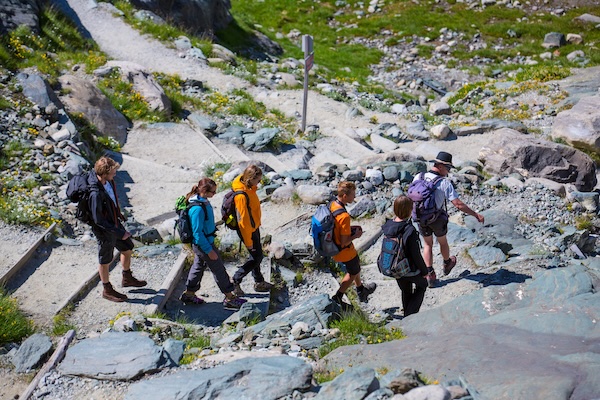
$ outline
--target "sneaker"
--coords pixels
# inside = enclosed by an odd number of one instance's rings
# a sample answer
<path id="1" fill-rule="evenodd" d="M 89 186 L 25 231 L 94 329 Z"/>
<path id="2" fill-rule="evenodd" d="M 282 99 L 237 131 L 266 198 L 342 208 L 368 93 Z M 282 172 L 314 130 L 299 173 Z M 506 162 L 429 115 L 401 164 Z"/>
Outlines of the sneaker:
<path id="1" fill-rule="evenodd" d="M 106 284 L 104 284 L 104 289 L 102 295 L 103 298 L 114 302 L 122 302 L 129 298 L 124 294 L 120 293 L 115 290 L 114 289 L 110 283 Z"/>
<path id="2" fill-rule="evenodd" d="M 455 256 L 451 256 L 448 260 L 444 261 L 444 265 L 443 269 L 444 275 L 448 275 L 455 266 L 457 262 L 457 260 Z"/>
<path id="3" fill-rule="evenodd" d="M 130 270 L 126 271 L 124 269 L 122 276 L 122 287 L 142 287 L 147 285 L 147 282 L 143 280 L 139 280 L 134 277 L 133 276 L 131 271 Z"/>
<path id="4" fill-rule="evenodd" d="M 226 298 L 223 301 L 223 307 L 228 310 L 239 310 L 243 304 L 247 302 L 247 300 L 237 297 L 235 297 L 230 299 Z"/>
<path id="5" fill-rule="evenodd" d="M 260 282 L 255 283 L 254 288 L 255 291 L 258 292 L 268 292 L 272 289 L 273 285 L 271 283 L 264 281 Z"/>
<path id="6" fill-rule="evenodd" d="M 200 298 L 195 295 L 189 295 L 184 292 L 181 296 L 180 299 L 184 304 L 191 304 L 200 305 L 206 302 L 201 298 Z"/>
<path id="7" fill-rule="evenodd" d="M 368 302 L 368 297 L 375 291 L 377 286 L 376 284 L 372 282 L 373 283 L 367 283 L 362 285 L 362 290 L 357 290 L 358 297 L 361 302 Z"/>
<path id="8" fill-rule="evenodd" d="M 245 294 L 245 292 L 241 289 L 241 285 L 236 283 L 234 283 L 234 287 L 233 294 L 237 296 L 238 297 L 244 296 Z"/>
<path id="9" fill-rule="evenodd" d="M 435 271 L 432 271 L 426 275 L 426 279 L 428 284 L 428 287 L 431 288 L 435 287 L 437 280 L 436 274 Z"/>

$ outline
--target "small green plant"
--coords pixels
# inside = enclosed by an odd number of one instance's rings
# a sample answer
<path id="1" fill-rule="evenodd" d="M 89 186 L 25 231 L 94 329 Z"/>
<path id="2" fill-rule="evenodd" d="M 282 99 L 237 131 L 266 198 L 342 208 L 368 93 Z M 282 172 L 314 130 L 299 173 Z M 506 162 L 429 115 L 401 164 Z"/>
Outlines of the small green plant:
<path id="1" fill-rule="evenodd" d="M 318 369 L 314 372 L 313 376 L 315 380 L 318 384 L 322 384 L 333 380 L 344 372 L 344 368 L 340 368 L 340 369 L 336 371 L 322 370 Z"/>
<path id="2" fill-rule="evenodd" d="M 17 300 L 11 297 L 2 289 L 0 289 L 0 346 L 12 342 L 18 342 L 34 333 L 34 324 L 19 310 Z"/>
<path id="3" fill-rule="evenodd" d="M 302 272 L 303 271 L 297 271 L 294 278 L 294 284 L 297 285 L 301 284 L 304 280 L 304 278 Z"/>
<path id="4" fill-rule="evenodd" d="M 555 80 L 563 79 L 571 75 L 571 72 L 570 68 L 557 65 L 544 65 L 540 66 L 531 66 L 518 73 L 515 78 L 515 82 L 521 82 L 532 81 L 545 82 Z"/>
<path id="5" fill-rule="evenodd" d="M 97 139 L 98 143 L 105 148 L 112 151 L 119 152 L 121 151 L 121 147 L 117 140 L 111 137 L 103 136 L 98 136 Z"/>
<path id="6" fill-rule="evenodd" d="M 297 192 L 294 192 L 292 195 L 291 200 L 294 205 L 299 206 L 301 203 L 302 205 L 302 200 L 300 196 L 299 196 Z"/>
<path id="7" fill-rule="evenodd" d="M 76 330 L 76 326 L 68 322 L 70 316 L 74 309 L 73 305 L 69 304 L 67 307 L 62 310 L 56 315 L 53 318 L 52 335 L 57 336 L 62 336 L 70 330 Z"/>
<path id="8" fill-rule="evenodd" d="M 378 118 L 376 115 L 374 115 L 369 118 L 369 123 L 376 125 L 379 123 Z"/>
<path id="9" fill-rule="evenodd" d="M 325 344 L 319 348 L 319 357 L 323 357 L 338 347 L 357 344 L 369 344 L 380 343 L 404 338 L 402 331 L 396 328 L 387 329 L 381 324 L 377 324 L 370 322 L 365 314 L 362 311 L 356 310 L 349 313 L 343 313 L 341 319 L 332 323 L 331 328 L 337 328 L 341 331 L 338 338 Z"/>
<path id="10" fill-rule="evenodd" d="M 579 215 L 575 216 L 575 227 L 579 230 L 588 230 L 592 229 L 594 225 L 590 216 L 586 214 L 582 215 Z"/>

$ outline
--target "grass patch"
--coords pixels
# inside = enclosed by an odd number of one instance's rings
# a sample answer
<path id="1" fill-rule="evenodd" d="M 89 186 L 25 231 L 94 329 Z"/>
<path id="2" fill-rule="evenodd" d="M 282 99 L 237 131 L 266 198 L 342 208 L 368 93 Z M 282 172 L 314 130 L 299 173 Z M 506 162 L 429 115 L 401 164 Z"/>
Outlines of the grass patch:
<path id="1" fill-rule="evenodd" d="M 23 25 L 0 38 L 0 61 L 5 67 L 14 70 L 30 67 L 36 67 L 42 73 L 54 78 L 58 77 L 63 69 L 67 69 L 75 63 L 82 62 L 86 65 L 86 69 L 92 69 L 105 62 L 105 58 L 99 51 L 96 44 L 92 40 L 84 39 L 78 31 L 73 22 L 51 6 L 46 5 L 42 9 L 39 19 L 40 30 L 39 34 L 33 33 L 30 29 Z"/>
<path id="2" fill-rule="evenodd" d="M 68 322 L 70 316 L 74 309 L 73 305 L 69 303 L 69 306 L 62 310 L 56 315 L 53 318 L 52 335 L 57 336 L 61 336 L 65 334 L 70 330 L 77 330 L 76 326 Z"/>
<path id="3" fill-rule="evenodd" d="M 343 313 L 342 318 L 332 323 L 330 328 L 338 328 L 341 334 L 334 340 L 327 343 L 320 347 L 318 353 L 321 358 L 328 354 L 332 351 L 339 347 L 358 344 L 372 344 L 385 342 L 404 338 L 403 333 L 399 330 L 394 328 L 390 329 L 385 328 L 382 324 L 377 324 L 370 322 L 365 314 L 359 311 L 354 311 L 350 313 Z"/>
<path id="4" fill-rule="evenodd" d="M 575 225 L 577 230 L 590 230 L 594 227 L 592 219 L 589 215 L 576 215 L 574 221 L 575 219 Z"/>
<path id="5" fill-rule="evenodd" d="M 111 74 L 98 82 L 98 87 L 109 99 L 115 108 L 120 112 L 131 122 L 137 120 L 142 120 L 152 122 L 164 122 L 169 120 L 170 116 L 162 112 L 151 110 L 148 104 L 142 96 L 133 89 L 133 84 L 122 79 L 117 71 L 113 71 Z"/>
<path id="6" fill-rule="evenodd" d="M 2 289 L 0 289 L 0 346 L 12 342 L 18 342 L 34 333 L 34 323 L 26 317 L 18 308 L 17 300 L 11 297 Z"/>

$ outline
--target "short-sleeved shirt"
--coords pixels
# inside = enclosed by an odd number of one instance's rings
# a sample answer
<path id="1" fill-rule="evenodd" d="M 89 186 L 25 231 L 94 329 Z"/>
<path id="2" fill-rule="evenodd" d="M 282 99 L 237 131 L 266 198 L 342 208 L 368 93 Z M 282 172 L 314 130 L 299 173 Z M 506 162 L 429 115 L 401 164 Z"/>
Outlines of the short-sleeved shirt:
<path id="1" fill-rule="evenodd" d="M 459 197 L 452 184 L 449 179 L 440 179 L 436 185 L 435 198 L 436 204 L 436 208 L 440 209 L 444 207 L 445 199 L 451 202 Z M 430 181 L 434 180 L 438 175 L 434 173 L 430 172 L 426 172 L 423 179 Z M 420 179 L 420 174 L 417 174 L 413 180 L 414 181 Z"/>
<path id="2" fill-rule="evenodd" d="M 347 212 L 343 212 L 336 216 L 335 215 L 334 240 L 336 244 L 340 245 L 342 235 L 351 236 L 351 220 L 350 216 Z M 343 248 L 338 254 L 332 257 L 336 262 L 346 262 L 351 260 L 358 255 L 352 243 L 347 247 Z M 329 207 L 332 212 L 341 208 L 343 208 L 337 201 L 333 201 Z"/>

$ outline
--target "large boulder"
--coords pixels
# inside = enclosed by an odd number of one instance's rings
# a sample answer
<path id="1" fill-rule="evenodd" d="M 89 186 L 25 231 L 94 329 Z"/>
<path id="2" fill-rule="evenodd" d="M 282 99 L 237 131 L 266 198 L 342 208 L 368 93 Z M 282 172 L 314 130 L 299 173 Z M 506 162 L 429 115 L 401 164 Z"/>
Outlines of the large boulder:
<path id="1" fill-rule="evenodd" d="M 127 119 L 118 111 L 114 107 L 109 100 L 92 82 L 70 75 L 64 75 L 59 78 L 60 83 L 67 94 L 63 95 L 61 99 L 70 113 L 81 113 L 88 122 L 96 127 L 99 133 L 104 136 L 111 137 L 118 141 L 122 145 L 126 142 L 127 130 L 131 125 Z"/>
<path id="2" fill-rule="evenodd" d="M 17 79 L 22 88 L 23 94 L 30 100 L 42 108 L 44 108 L 52 104 L 59 109 L 64 107 L 46 80 L 41 76 L 36 74 L 18 73 Z"/>
<path id="3" fill-rule="evenodd" d="M 26 26 L 36 33 L 39 31 L 39 13 L 40 11 L 38 2 L 35 0 L 4 0 L 0 2 L 0 35 L 4 35 L 8 32 L 13 30 L 22 25 Z"/>
<path id="4" fill-rule="evenodd" d="M 132 62 L 124 61 L 113 61 L 107 61 L 105 66 L 95 71 L 95 74 L 104 74 L 110 71 L 115 70 L 119 71 L 122 79 L 132 85 L 133 90 L 141 95 L 152 111 L 158 111 L 165 112 L 168 116 L 171 112 L 171 103 L 169 99 L 166 95 L 163 89 L 154 79 L 152 75 L 147 69 L 140 65 Z"/>
<path id="5" fill-rule="evenodd" d="M 215 32 L 226 27 L 233 19 L 229 11 L 231 7 L 230 0 L 132 0 L 132 3 L 135 7 L 148 10 L 153 12 L 166 20 L 171 21 L 175 24 L 182 27 L 193 34 L 206 34 L 211 35 Z"/>
<path id="6" fill-rule="evenodd" d="M 580 191 L 591 191 L 596 185 L 595 165 L 592 159 L 584 153 L 571 147 L 528 136 L 507 128 L 503 128 L 494 132 L 493 136 L 488 145 L 482 148 L 479 155 L 480 160 L 485 164 L 484 170 L 492 174 L 507 175 L 516 172 L 527 178 L 534 177 L 540 177 L 564 184 L 571 183 Z"/>
<path id="7" fill-rule="evenodd" d="M 561 112 L 555 118 L 552 129 L 552 133 L 553 137 L 563 139 L 572 146 L 591 151 L 600 154 L 600 111 L 600 95 L 583 97 L 572 109 Z"/>

